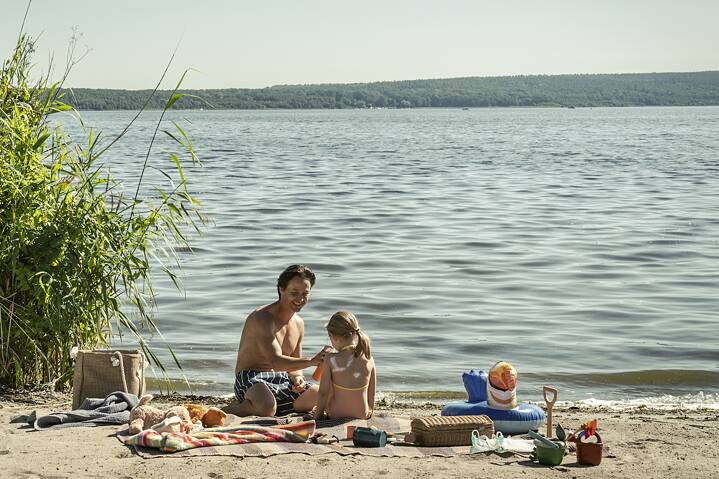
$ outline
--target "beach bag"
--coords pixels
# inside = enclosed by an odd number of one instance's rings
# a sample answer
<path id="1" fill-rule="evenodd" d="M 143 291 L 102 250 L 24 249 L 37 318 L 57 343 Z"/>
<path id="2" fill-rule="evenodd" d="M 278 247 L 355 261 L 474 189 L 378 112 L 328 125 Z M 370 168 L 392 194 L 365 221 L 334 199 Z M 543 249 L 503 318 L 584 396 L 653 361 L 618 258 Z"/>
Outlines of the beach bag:
<path id="1" fill-rule="evenodd" d="M 480 436 L 483 435 L 491 438 L 495 431 L 493 422 L 487 415 L 478 415 L 476 416 L 437 416 L 416 418 L 411 421 L 411 431 L 415 437 L 414 441 L 417 445 L 429 447 L 463 446 L 472 444 L 472 431 L 476 430 Z"/>
<path id="2" fill-rule="evenodd" d="M 77 410 L 85 398 L 103 398 L 112 392 L 121 391 L 141 397 L 145 391 L 145 380 L 144 371 L 146 364 L 145 356 L 138 350 L 82 350 L 77 352 L 73 382 L 73 401 L 72 410 Z"/>

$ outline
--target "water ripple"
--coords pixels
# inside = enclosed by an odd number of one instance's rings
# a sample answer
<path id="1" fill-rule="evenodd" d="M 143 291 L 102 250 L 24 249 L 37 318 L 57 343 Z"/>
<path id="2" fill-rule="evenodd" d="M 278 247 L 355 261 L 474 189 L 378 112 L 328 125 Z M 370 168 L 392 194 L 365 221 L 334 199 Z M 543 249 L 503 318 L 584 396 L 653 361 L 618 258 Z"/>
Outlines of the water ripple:
<path id="1" fill-rule="evenodd" d="M 178 295 L 168 278 L 156 277 L 158 323 L 192 379 L 230 391 L 236 348 L 244 319 L 255 307 L 274 301 L 276 275 L 288 264 L 304 262 L 316 269 L 318 281 L 310 303 L 302 313 L 306 323 L 306 351 L 327 343 L 323 325 L 336 309 L 354 310 L 373 342 L 382 390 L 460 390 L 462 370 L 488 367 L 500 358 L 510 360 L 520 371 L 520 385 L 529 393 L 547 379 L 556 380 L 579 397 L 618 384 L 639 388 L 647 382 L 669 389 L 681 374 L 656 372 L 658 364 L 664 369 L 706 371 L 683 380 L 684 386 L 716 390 L 719 263 L 719 178 L 715 152 L 719 151 L 719 108 L 697 108 L 398 110 L 346 111 L 247 111 L 181 112 L 193 122 L 184 126 L 205 166 L 185 171 L 213 222 L 189 249 L 179 250 L 186 296 Z M 125 146 L 108 159 L 114 173 L 134 186 L 156 115 L 149 111 L 127 135 Z M 121 131 L 129 116 L 122 112 L 87 112 L 85 120 L 108 133 Z M 142 190 L 145 199 L 157 199 L 153 189 L 168 180 L 149 171 Z M 161 144 L 151 158 L 154 166 L 164 164 L 170 145 Z M 651 371 L 639 377 L 622 371 Z"/>

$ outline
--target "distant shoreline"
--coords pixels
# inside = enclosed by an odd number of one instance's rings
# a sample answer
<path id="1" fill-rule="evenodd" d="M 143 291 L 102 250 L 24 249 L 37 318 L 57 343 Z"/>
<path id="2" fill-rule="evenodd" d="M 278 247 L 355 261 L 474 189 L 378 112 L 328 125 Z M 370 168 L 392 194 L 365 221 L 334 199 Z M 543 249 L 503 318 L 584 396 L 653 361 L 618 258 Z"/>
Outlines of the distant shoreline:
<path id="1" fill-rule="evenodd" d="M 177 91 L 185 95 L 174 103 L 174 108 L 192 110 L 337 109 L 479 108 L 494 107 L 536 107 L 559 108 L 659 106 L 719 106 L 719 71 L 679 73 L 562 75 L 548 75 L 497 77 L 474 77 L 443 79 L 341 84 L 283 85 L 257 89 L 181 89 Z M 147 110 L 163 110 L 173 92 L 169 90 L 135 90 L 80 88 L 66 88 L 62 90 L 64 101 L 80 110 L 140 110 L 144 104 Z"/>
<path id="2" fill-rule="evenodd" d="M 415 108 L 342 108 L 267 108 L 213 108 L 172 108 L 176 112 L 213 112 L 246 111 L 258 112 L 263 111 L 269 112 L 278 111 L 353 111 L 398 110 L 461 110 L 464 108 L 456 107 L 417 107 Z M 611 109 L 634 108 L 648 109 L 655 108 L 704 108 L 719 107 L 719 103 L 715 104 L 699 105 L 636 105 L 604 106 L 585 106 L 572 108 L 559 106 L 509 106 L 471 107 L 467 110 L 490 110 L 494 109 L 501 110 L 524 109 L 556 109 L 560 110 L 569 109 Z M 82 109 L 79 111 L 104 112 L 129 112 L 135 110 L 129 108 L 125 109 Z M 162 108 L 146 108 L 145 111 L 156 112 L 161 112 Z"/>

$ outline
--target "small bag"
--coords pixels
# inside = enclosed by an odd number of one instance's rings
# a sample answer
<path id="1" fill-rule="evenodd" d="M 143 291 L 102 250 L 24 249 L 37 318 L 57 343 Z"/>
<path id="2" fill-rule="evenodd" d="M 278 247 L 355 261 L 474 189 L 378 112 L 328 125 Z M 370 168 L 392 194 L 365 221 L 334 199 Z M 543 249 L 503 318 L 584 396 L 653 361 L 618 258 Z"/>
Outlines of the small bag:
<path id="1" fill-rule="evenodd" d="M 353 432 L 352 438 L 354 446 L 361 447 L 384 447 L 387 443 L 387 435 L 385 431 L 366 427 L 356 427 Z"/>
<path id="2" fill-rule="evenodd" d="M 472 431 L 476 430 L 480 436 L 484 435 L 491 438 L 494 434 L 494 422 L 487 416 L 483 414 L 478 416 L 438 416 L 416 418 L 411 421 L 411 431 L 414 435 L 416 444 L 422 446 L 438 447 L 451 446 L 463 446 L 472 444 Z"/>
<path id="3" fill-rule="evenodd" d="M 144 371 L 146 364 L 145 357 L 140 351 L 118 350 L 92 350 L 77 352 L 73 382 L 73 410 L 77 410 L 85 398 L 104 398 L 109 394 L 116 391 L 121 391 L 141 397 L 145 391 L 145 380 Z"/>

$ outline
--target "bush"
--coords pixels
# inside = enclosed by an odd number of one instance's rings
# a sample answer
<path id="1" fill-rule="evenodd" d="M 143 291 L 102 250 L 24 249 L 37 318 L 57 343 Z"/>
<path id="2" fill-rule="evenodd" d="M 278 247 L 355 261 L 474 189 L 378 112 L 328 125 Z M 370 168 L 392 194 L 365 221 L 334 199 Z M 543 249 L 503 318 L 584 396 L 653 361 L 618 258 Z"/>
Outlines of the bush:
<path id="1" fill-rule="evenodd" d="M 160 333 L 152 316 L 153 292 L 150 271 L 158 266 L 177 283 L 173 269 L 161 259 L 159 263 L 149 261 L 160 245 L 173 252 L 176 246 L 189 246 L 183 231 L 188 225 L 197 229 L 202 220 L 198 202 L 188 194 L 179 156 L 171 154 L 176 182 L 163 170 L 171 185 L 169 191 L 160 191 L 156 205 L 137 199 L 150 150 L 132 197 L 124 193 L 121 187 L 97 161 L 113 143 L 101 148 L 93 131 L 87 130 L 87 145 L 72 144 L 60 126 L 51 126 L 47 117 L 57 112 L 73 110 L 58 96 L 59 84 L 50 85 L 46 76 L 32 82 L 29 73 L 34 44 L 27 36 L 21 36 L 9 61 L 4 61 L 0 75 L 0 381 L 14 387 L 51 382 L 60 388 L 70 383 L 73 367 L 70 352 L 72 347 L 89 348 L 108 345 L 113 335 L 127 333 L 133 336 L 153 364 L 165 369 L 143 338 L 143 334 Z M 182 147 L 194 164 L 196 159 L 191 142 L 176 123 L 176 130 L 167 134 Z M 159 130 L 164 113 L 182 96 L 175 91 L 167 103 L 155 132 Z"/>

